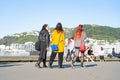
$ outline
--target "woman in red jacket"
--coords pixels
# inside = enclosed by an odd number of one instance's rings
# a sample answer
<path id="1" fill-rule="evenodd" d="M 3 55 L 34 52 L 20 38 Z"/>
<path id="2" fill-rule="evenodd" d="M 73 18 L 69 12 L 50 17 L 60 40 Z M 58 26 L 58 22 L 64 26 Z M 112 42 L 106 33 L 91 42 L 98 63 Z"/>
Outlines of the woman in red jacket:
<path id="1" fill-rule="evenodd" d="M 84 40 L 86 39 L 86 34 L 83 28 L 83 25 L 79 25 L 77 28 L 76 32 L 75 33 L 74 39 L 75 51 L 75 57 L 73 58 L 71 66 L 74 67 L 73 64 L 75 63 L 76 59 L 79 55 L 80 51 L 79 48 L 80 50 L 80 45 L 83 44 L 85 44 Z M 84 52 L 81 52 L 81 67 L 85 67 L 83 66 L 84 58 Z"/>

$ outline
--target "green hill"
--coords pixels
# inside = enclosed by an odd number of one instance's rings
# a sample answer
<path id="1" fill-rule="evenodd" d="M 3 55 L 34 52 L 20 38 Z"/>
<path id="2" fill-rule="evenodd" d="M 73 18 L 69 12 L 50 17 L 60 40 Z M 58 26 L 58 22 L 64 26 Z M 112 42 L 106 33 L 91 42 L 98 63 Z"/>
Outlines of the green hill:
<path id="1" fill-rule="evenodd" d="M 120 35 L 119 37 L 120 33 L 120 28 L 114 28 L 106 26 L 90 25 L 84 25 L 84 28 L 86 32 L 87 36 L 92 38 L 102 40 L 100 39 L 105 40 L 116 40 L 120 39 Z"/>
<path id="2" fill-rule="evenodd" d="M 114 28 L 107 26 L 93 25 L 84 24 L 84 26 L 83 26 L 85 31 L 87 35 L 87 37 L 88 37 L 99 40 L 106 40 L 110 42 L 113 42 L 115 40 L 119 40 L 120 38 L 119 34 L 120 36 L 120 28 Z M 18 37 L 14 36 L 5 36 L 4 38 L 0 39 L 0 46 L 2 44 L 6 45 L 10 45 L 12 43 L 21 43 L 21 44 L 26 42 L 29 41 L 36 42 L 38 38 L 37 37 L 36 35 L 28 35 L 24 34 L 27 33 L 25 32 L 21 33 L 20 35 L 23 34 L 23 35 Z M 64 28 L 65 32 L 65 37 L 67 38 L 71 36 L 74 36 L 75 30 L 76 32 L 76 27 L 72 28 Z M 53 30 L 53 28 L 50 28 L 51 33 Z M 37 32 L 39 32 L 38 30 Z M 18 33 L 17 34 L 19 35 Z"/>
<path id="3" fill-rule="evenodd" d="M 30 41 L 34 42 L 37 41 L 38 37 L 36 36 L 28 35 L 28 36 L 14 37 L 9 36 L 5 36 L 4 38 L 0 40 L 0 46 L 1 44 L 8 45 L 9 45 L 13 43 L 18 43 L 22 44 L 26 42 Z"/>

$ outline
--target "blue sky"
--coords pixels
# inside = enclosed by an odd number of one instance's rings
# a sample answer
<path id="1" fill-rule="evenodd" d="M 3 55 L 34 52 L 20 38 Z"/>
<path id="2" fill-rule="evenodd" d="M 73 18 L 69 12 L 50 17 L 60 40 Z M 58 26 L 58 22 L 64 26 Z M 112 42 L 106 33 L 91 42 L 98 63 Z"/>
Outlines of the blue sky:
<path id="1" fill-rule="evenodd" d="M 120 27 L 120 5 L 119 7 L 120 0 L 0 0 L 0 38 L 7 35 L 16 33 L 20 33 L 26 31 L 36 30 L 40 30 L 43 24 L 47 23 L 51 27 L 55 27 L 57 23 L 57 22 L 61 22 L 64 28 L 65 27 L 75 27 L 80 24 L 94 24 L 110 26 L 115 28 Z"/>

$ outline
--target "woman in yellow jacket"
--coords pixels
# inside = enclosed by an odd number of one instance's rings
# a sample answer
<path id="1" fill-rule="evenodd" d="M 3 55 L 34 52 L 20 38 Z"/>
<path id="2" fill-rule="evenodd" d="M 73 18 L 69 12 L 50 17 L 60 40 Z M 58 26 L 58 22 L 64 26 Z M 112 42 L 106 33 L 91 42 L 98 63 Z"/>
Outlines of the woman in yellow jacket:
<path id="1" fill-rule="evenodd" d="M 51 45 L 52 44 L 59 44 L 58 47 L 58 51 L 52 51 L 50 58 L 49 65 L 50 68 L 52 68 L 52 65 L 55 58 L 58 52 L 58 62 L 59 68 L 63 68 L 62 63 L 63 65 L 63 58 L 64 52 L 65 40 L 64 29 L 63 31 L 62 25 L 63 24 L 59 23 L 55 26 L 57 27 L 53 30 L 52 37 Z"/>

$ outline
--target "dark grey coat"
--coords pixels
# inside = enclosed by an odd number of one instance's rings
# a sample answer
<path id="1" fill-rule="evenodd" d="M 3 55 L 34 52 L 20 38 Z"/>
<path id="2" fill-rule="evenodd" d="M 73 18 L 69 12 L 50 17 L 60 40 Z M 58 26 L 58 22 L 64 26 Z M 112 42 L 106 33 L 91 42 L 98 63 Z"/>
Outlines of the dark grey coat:
<path id="1" fill-rule="evenodd" d="M 40 43 L 40 50 L 41 48 L 40 53 L 40 58 L 45 59 L 47 52 L 46 48 L 49 47 L 50 40 L 50 36 L 48 31 L 46 30 L 42 30 L 41 32 L 40 30 L 39 37 L 38 36 Z"/>

